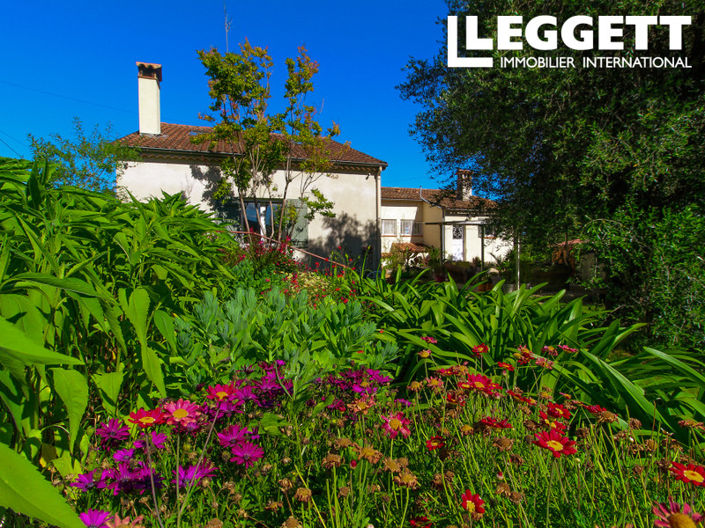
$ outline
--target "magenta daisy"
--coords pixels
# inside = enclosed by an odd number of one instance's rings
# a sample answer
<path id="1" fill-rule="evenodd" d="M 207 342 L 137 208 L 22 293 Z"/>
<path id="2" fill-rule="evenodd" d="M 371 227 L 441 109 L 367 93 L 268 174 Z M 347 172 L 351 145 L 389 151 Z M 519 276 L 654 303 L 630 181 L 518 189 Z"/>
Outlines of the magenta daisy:
<path id="1" fill-rule="evenodd" d="M 178 478 L 181 485 L 188 485 L 192 483 L 197 484 L 201 479 L 213 477 L 218 468 L 214 466 L 208 461 L 204 461 L 198 466 L 194 465 L 188 466 L 185 468 L 182 466 L 178 466 Z M 172 482 L 173 483 L 177 482 L 175 478 Z M 177 475 L 176 470 L 173 474 Z"/>
<path id="2" fill-rule="evenodd" d="M 402 412 L 398 412 L 387 416 L 381 416 L 385 423 L 384 422 L 383 428 L 392 439 L 394 439 L 400 434 L 405 438 L 409 436 L 411 432 L 408 426 L 411 422 L 406 418 Z"/>
<path id="3" fill-rule="evenodd" d="M 264 453 L 263 449 L 257 445 L 247 441 L 239 443 L 230 449 L 233 456 L 229 461 L 245 466 L 245 468 L 249 468 L 258 460 L 263 457 Z"/>
<path id="4" fill-rule="evenodd" d="M 235 387 L 231 384 L 217 384 L 214 386 L 209 386 L 207 389 L 207 393 L 206 398 L 217 401 L 232 401 L 235 397 Z"/>
<path id="5" fill-rule="evenodd" d="M 113 418 L 106 423 L 102 423 L 95 431 L 96 436 L 100 438 L 100 448 L 107 451 L 111 451 L 117 447 L 129 437 L 129 429 L 120 420 Z"/>
<path id="6" fill-rule="evenodd" d="M 167 436 L 166 434 L 155 432 L 157 431 L 151 431 L 151 442 L 155 449 L 164 449 L 166 444 Z M 137 440 L 133 443 L 133 446 L 138 449 L 145 449 L 147 444 L 146 437 L 144 433 L 141 434 L 141 439 Z"/>
<path id="7" fill-rule="evenodd" d="M 217 434 L 221 446 L 230 448 L 241 442 L 249 440 L 257 440 L 260 436 L 256 434 L 257 428 L 253 431 L 235 424 L 234 424 Z"/>
<path id="8" fill-rule="evenodd" d="M 99 510 L 87 510 L 86 512 L 79 514 L 80 520 L 84 523 L 87 528 L 107 528 L 106 522 L 111 516 L 110 512 Z"/>
<path id="9" fill-rule="evenodd" d="M 689 504 L 685 503 L 681 505 L 674 501 L 670 496 L 668 505 L 660 503 L 654 503 L 653 512 L 657 518 L 654 522 L 655 526 L 661 528 L 668 528 L 676 526 L 695 526 L 703 520 L 703 515 L 694 512 Z"/>
<path id="10" fill-rule="evenodd" d="M 201 414 L 201 410 L 199 406 L 187 400 L 180 399 L 175 402 L 169 402 L 162 407 L 165 414 L 166 423 L 170 425 L 179 425 L 185 428 L 188 428 L 196 424 Z"/>

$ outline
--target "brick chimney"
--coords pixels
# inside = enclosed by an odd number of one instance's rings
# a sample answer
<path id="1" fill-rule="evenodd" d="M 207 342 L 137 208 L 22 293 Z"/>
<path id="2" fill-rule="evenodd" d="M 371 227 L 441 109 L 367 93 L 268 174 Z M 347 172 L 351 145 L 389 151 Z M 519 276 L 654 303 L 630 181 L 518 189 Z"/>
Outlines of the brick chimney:
<path id="1" fill-rule="evenodd" d="M 138 69 L 138 94 L 139 116 L 139 134 L 159 135 L 161 133 L 160 122 L 160 84 L 162 80 L 162 66 L 159 64 L 140 62 L 136 62 Z"/>
<path id="2" fill-rule="evenodd" d="M 462 200 L 469 200 L 472 196 L 472 172 L 469 170 L 459 169 L 456 171 L 457 183 L 457 199 Z"/>

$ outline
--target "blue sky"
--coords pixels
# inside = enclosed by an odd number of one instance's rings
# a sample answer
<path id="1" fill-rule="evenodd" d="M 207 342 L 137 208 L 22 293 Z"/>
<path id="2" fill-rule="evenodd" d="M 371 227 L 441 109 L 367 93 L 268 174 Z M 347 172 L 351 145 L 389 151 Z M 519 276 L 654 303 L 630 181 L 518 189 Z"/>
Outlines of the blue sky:
<path id="1" fill-rule="evenodd" d="M 71 136 L 73 116 L 80 117 L 87 127 L 111 123 L 117 137 L 137 130 L 137 61 L 162 63 L 161 108 L 162 122 L 201 124 L 197 114 L 208 111 L 207 78 L 195 52 L 200 49 L 225 48 L 223 0 L 183 1 L 154 0 L 110 2 L 35 1 L 9 2 L 4 8 L 0 45 L 3 69 L 0 78 L 0 155 L 29 157 L 27 134 L 43 137 L 53 133 Z M 383 185 L 436 187 L 420 145 L 407 133 L 418 108 L 400 98 L 395 86 L 404 80 L 402 69 L 410 57 L 431 58 L 439 49 L 443 35 L 437 20 L 448 13 L 443 0 L 333 2 L 329 1 L 288 2 L 269 0 L 250 2 L 227 0 L 227 11 L 231 21 L 230 50 L 247 37 L 253 45 L 267 46 L 276 63 L 273 79 L 276 99 L 285 80 L 284 58 L 296 55 L 297 45 L 306 45 L 312 58 L 320 63 L 313 102 L 323 105 L 322 123 L 339 122 L 343 141 L 349 141 L 353 147 L 390 163 L 383 175 Z"/>

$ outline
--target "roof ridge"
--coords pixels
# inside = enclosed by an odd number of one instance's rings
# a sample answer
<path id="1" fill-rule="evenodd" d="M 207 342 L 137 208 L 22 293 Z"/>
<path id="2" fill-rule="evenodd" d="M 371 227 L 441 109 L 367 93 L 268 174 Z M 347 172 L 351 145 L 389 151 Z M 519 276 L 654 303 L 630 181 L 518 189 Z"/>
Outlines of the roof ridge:
<path id="1" fill-rule="evenodd" d="M 191 125 L 175 123 L 160 122 L 162 127 L 161 134 L 155 135 L 141 135 L 138 130 L 118 139 L 128 145 L 147 150 L 151 149 L 163 151 L 168 150 L 181 152 L 185 151 L 196 152 L 203 154 L 236 154 L 241 151 L 236 144 L 233 152 L 233 146 L 222 140 L 218 141 L 216 145 L 211 151 L 206 144 L 193 144 L 190 140 L 191 132 L 206 132 L 213 129 L 213 125 Z M 331 161 L 344 164 L 388 167 L 388 163 L 352 147 L 350 141 L 342 142 L 331 138 L 323 137 L 330 152 Z M 294 156 L 298 159 L 303 159 L 307 157 L 307 152 L 302 145 L 295 143 L 294 148 Z"/>

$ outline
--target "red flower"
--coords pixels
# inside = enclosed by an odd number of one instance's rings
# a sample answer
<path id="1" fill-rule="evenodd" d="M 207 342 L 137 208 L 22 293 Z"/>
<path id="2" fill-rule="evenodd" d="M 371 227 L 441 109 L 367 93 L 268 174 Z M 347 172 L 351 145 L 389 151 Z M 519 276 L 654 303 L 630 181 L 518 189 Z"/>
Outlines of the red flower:
<path id="1" fill-rule="evenodd" d="M 568 420 L 571 416 L 570 411 L 560 404 L 549 402 L 547 405 L 547 410 L 548 414 L 554 417 Z"/>
<path id="2" fill-rule="evenodd" d="M 137 425 L 141 428 L 150 428 L 163 422 L 163 415 L 161 409 L 147 410 L 141 408 L 134 412 L 130 413 L 129 418 L 130 422 Z"/>
<path id="3" fill-rule="evenodd" d="M 509 371 L 513 372 L 515 369 L 511 364 L 503 362 L 498 362 L 497 365 L 499 367 L 508 371 Z"/>
<path id="4" fill-rule="evenodd" d="M 461 506 L 471 514 L 476 514 L 477 516 L 481 516 L 485 513 L 485 509 L 483 507 L 484 501 L 480 498 L 478 494 L 473 494 L 467 489 L 461 497 Z"/>
<path id="5" fill-rule="evenodd" d="M 545 449 L 550 450 L 555 458 L 559 458 L 564 455 L 568 455 L 578 453 L 574 446 L 576 443 L 554 431 L 536 433 L 535 436 L 536 440 L 533 443 Z"/>
<path id="6" fill-rule="evenodd" d="M 584 408 L 594 415 L 598 415 L 608 410 L 596 404 L 594 405 L 584 405 Z"/>
<path id="7" fill-rule="evenodd" d="M 432 523 L 427 517 L 423 516 L 412 518 L 409 519 L 409 523 L 412 528 L 431 528 Z"/>
<path id="8" fill-rule="evenodd" d="M 432 451 L 441 448 L 445 447 L 445 442 L 442 436 L 435 436 L 430 438 L 426 441 L 426 445 L 429 451 Z"/>
<path id="9" fill-rule="evenodd" d="M 434 338 L 430 336 L 424 336 L 420 339 L 431 344 L 437 344 L 437 340 Z"/>
<path id="10" fill-rule="evenodd" d="M 486 353 L 490 350 L 486 344 L 482 343 L 482 344 L 472 347 L 472 351 L 476 358 L 477 357 L 481 357 L 481 355 Z"/>
<path id="11" fill-rule="evenodd" d="M 484 425 L 492 428 L 503 429 L 511 429 L 514 427 L 505 419 L 499 421 L 492 417 L 484 417 L 478 422 Z"/>
<path id="12" fill-rule="evenodd" d="M 555 347 L 551 346 L 544 346 L 541 351 L 545 354 L 551 355 L 551 356 L 555 357 L 559 354 Z"/>
<path id="13" fill-rule="evenodd" d="M 446 399 L 449 404 L 454 405 L 462 406 L 466 403 L 461 393 L 451 391 L 446 394 Z"/>
<path id="14" fill-rule="evenodd" d="M 467 380 L 470 384 L 472 389 L 482 392 L 489 395 L 494 395 L 494 391 L 501 389 L 501 386 L 495 383 L 489 378 L 483 375 L 479 375 L 469 374 Z"/>
<path id="15" fill-rule="evenodd" d="M 705 468 L 701 466 L 697 466 L 693 464 L 686 465 L 675 462 L 673 462 L 670 471 L 673 472 L 677 479 L 697 486 L 705 486 Z"/>
<path id="16" fill-rule="evenodd" d="M 512 390 L 508 390 L 507 393 L 508 394 L 513 398 L 518 401 L 520 401 L 527 404 L 531 406 L 535 406 L 536 404 L 536 400 L 530 397 L 526 397 L 517 392 L 516 392 Z"/>
<path id="17" fill-rule="evenodd" d="M 539 414 L 542 424 L 549 428 L 550 430 L 554 430 L 562 434 L 564 433 L 567 426 L 559 421 L 550 419 L 547 414 L 540 410 Z"/>
<path id="18" fill-rule="evenodd" d="M 527 365 L 530 361 L 534 359 L 534 354 L 525 346 L 521 345 L 517 347 L 517 351 L 514 355 L 520 365 Z"/>

